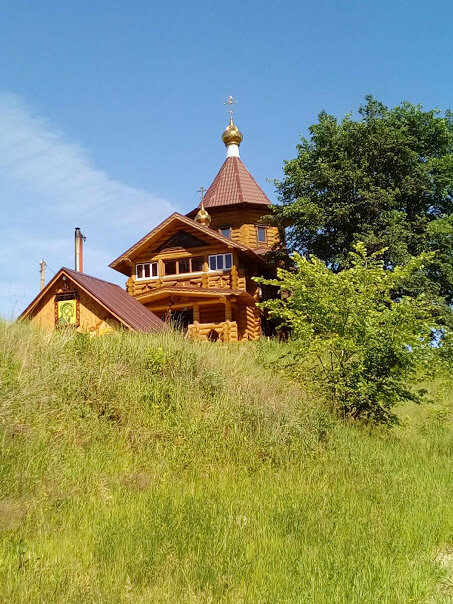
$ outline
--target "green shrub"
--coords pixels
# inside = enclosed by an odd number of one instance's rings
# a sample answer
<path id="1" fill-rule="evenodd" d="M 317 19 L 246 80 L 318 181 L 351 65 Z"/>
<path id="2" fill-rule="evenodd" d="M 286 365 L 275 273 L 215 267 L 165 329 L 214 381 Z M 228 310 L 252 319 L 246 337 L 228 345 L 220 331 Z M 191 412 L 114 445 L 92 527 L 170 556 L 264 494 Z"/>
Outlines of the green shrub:
<path id="1" fill-rule="evenodd" d="M 396 267 L 391 271 L 384 268 L 381 252 L 369 256 L 363 244 L 358 243 L 349 257 L 349 268 L 336 273 L 315 257 L 306 258 L 294 253 L 295 271 L 278 270 L 278 279 L 256 279 L 261 283 L 278 286 L 283 294 L 282 298 L 262 303 L 272 316 L 291 329 L 299 344 L 299 349 L 295 356 L 299 362 L 291 368 L 292 375 L 312 375 L 333 406 L 343 415 L 389 425 L 398 421 L 392 408 L 402 401 L 410 400 L 420 402 L 425 391 L 410 387 L 422 359 L 432 357 L 431 337 L 442 302 L 430 300 L 422 294 L 417 297 L 400 296 L 396 294 L 407 279 L 423 267 L 427 256 L 414 257 L 405 267 Z"/>

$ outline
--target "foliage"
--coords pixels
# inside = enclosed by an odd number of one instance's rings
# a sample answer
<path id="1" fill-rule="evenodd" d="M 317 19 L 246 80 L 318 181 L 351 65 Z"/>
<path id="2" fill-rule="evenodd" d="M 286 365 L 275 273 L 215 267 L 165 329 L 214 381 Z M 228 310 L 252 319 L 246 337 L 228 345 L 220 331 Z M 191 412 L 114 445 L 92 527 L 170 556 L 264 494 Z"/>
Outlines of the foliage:
<path id="1" fill-rule="evenodd" d="M 364 243 L 358 242 L 348 257 L 349 267 L 337 274 L 316 257 L 306 258 L 295 253 L 293 257 L 296 267 L 295 271 L 277 270 L 278 280 L 259 279 L 261 283 L 278 286 L 283 294 L 281 298 L 265 302 L 261 305 L 270 311 L 272 316 L 291 328 L 294 335 L 300 342 L 300 351 L 297 356 L 303 359 L 303 372 L 312 367 L 318 382 L 325 390 L 330 401 L 343 414 L 383 424 L 391 424 L 397 419 L 392 410 L 397 403 L 406 400 L 419 401 L 421 394 L 408 386 L 408 380 L 414 376 L 421 356 L 431 353 L 430 344 L 438 306 L 423 295 L 395 297 L 395 293 L 416 273 L 422 270 L 429 256 L 423 255 L 413 258 L 403 267 L 396 267 L 391 271 L 385 269 L 381 251 L 368 255 Z"/>
<path id="2" fill-rule="evenodd" d="M 451 301 L 453 296 L 453 259 L 451 253 L 453 194 L 453 114 L 448 111 L 441 117 L 438 110 L 425 111 L 407 102 L 390 109 L 368 95 L 365 104 L 359 108 L 360 120 L 354 120 L 350 113 L 340 122 L 333 116 L 321 111 L 318 122 L 310 127 L 311 139 L 301 138 L 297 157 L 284 163 L 284 180 L 275 182 L 282 205 L 274 206 L 274 219 L 282 226 L 288 226 L 288 242 L 300 253 L 314 254 L 335 269 L 344 267 L 354 242 L 363 241 L 371 253 L 386 247 L 384 259 L 387 267 L 404 264 L 411 256 L 437 249 L 445 249 L 447 230 L 450 246 L 432 270 L 427 263 L 426 280 L 418 280 L 418 291 L 436 286 L 436 292 Z"/>
<path id="3" fill-rule="evenodd" d="M 453 214 L 448 215 L 430 222 L 427 229 L 429 248 L 436 251 L 434 258 L 427 268 L 427 274 L 431 282 L 438 284 L 438 290 L 446 296 L 450 304 L 453 304 L 452 288 L 453 280 Z"/>

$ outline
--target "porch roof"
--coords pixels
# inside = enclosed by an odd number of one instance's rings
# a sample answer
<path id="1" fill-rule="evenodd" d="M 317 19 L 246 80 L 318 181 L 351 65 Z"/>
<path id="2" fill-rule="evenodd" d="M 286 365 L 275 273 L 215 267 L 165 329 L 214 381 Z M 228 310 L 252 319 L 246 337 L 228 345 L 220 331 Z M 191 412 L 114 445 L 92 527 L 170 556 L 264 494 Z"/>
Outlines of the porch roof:
<path id="1" fill-rule="evenodd" d="M 146 303 L 173 297 L 180 298 L 186 298 L 192 301 L 196 299 L 218 299 L 219 303 L 223 302 L 222 298 L 229 298 L 233 297 L 238 299 L 245 303 L 255 305 L 256 301 L 250 294 L 243 290 L 216 288 L 184 287 L 185 286 L 165 286 L 145 292 L 135 298 L 142 303 Z"/>

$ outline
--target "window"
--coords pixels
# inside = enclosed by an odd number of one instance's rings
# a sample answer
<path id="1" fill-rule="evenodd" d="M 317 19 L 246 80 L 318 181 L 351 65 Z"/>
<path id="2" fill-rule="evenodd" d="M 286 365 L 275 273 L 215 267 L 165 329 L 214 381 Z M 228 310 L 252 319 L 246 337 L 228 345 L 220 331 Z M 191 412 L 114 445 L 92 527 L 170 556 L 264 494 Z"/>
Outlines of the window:
<path id="1" fill-rule="evenodd" d="M 231 238 L 231 227 L 229 226 L 220 226 L 219 229 L 220 234 L 224 236 L 224 237 Z"/>
<path id="2" fill-rule="evenodd" d="M 139 279 L 148 279 L 158 277 L 158 265 L 157 261 L 152 263 L 145 263 L 136 265 L 136 277 L 139 281 Z"/>
<path id="3" fill-rule="evenodd" d="M 203 269 L 203 258 L 201 257 L 195 257 L 191 259 L 191 272 L 201 272 Z"/>
<path id="4" fill-rule="evenodd" d="M 231 269 L 232 265 L 232 256 L 231 252 L 226 254 L 222 254 L 209 256 L 209 266 L 211 271 L 220 270 L 227 270 Z"/>
<path id="5" fill-rule="evenodd" d="M 257 226 L 257 241 L 260 243 L 266 243 L 267 238 L 266 235 L 267 235 L 266 231 L 266 227 L 261 226 Z"/>
<path id="6" fill-rule="evenodd" d="M 173 260 L 167 260 L 169 261 L 164 261 L 164 274 L 167 275 L 174 275 L 177 273 L 176 269 L 177 265 L 177 261 Z"/>
<path id="7" fill-rule="evenodd" d="M 180 273 L 178 274 L 185 273 L 189 273 L 191 272 L 190 265 L 190 260 L 191 259 L 188 258 L 184 259 L 180 259 L 178 262 L 179 268 L 178 272 Z"/>
<path id="8" fill-rule="evenodd" d="M 185 258 L 177 260 L 170 260 L 164 261 L 164 273 L 166 276 L 171 275 L 192 273 L 197 272 L 201 272 L 203 269 L 203 257 L 195 257 L 193 258 Z"/>

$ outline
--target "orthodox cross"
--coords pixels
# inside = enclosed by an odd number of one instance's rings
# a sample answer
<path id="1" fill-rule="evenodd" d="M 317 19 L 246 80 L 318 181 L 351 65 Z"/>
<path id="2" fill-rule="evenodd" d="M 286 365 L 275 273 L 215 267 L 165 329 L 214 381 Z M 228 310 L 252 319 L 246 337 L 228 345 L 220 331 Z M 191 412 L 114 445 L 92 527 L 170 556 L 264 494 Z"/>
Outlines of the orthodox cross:
<path id="1" fill-rule="evenodd" d="M 234 100 L 233 96 L 230 95 L 227 100 L 227 101 L 224 102 L 224 105 L 228 105 L 228 113 L 229 113 L 231 117 L 233 113 L 232 106 L 232 105 L 237 103 L 237 100 Z"/>
<path id="2" fill-rule="evenodd" d="M 206 190 L 202 185 L 199 190 L 197 190 L 201 195 L 201 202 L 203 202 L 204 194 Z"/>

